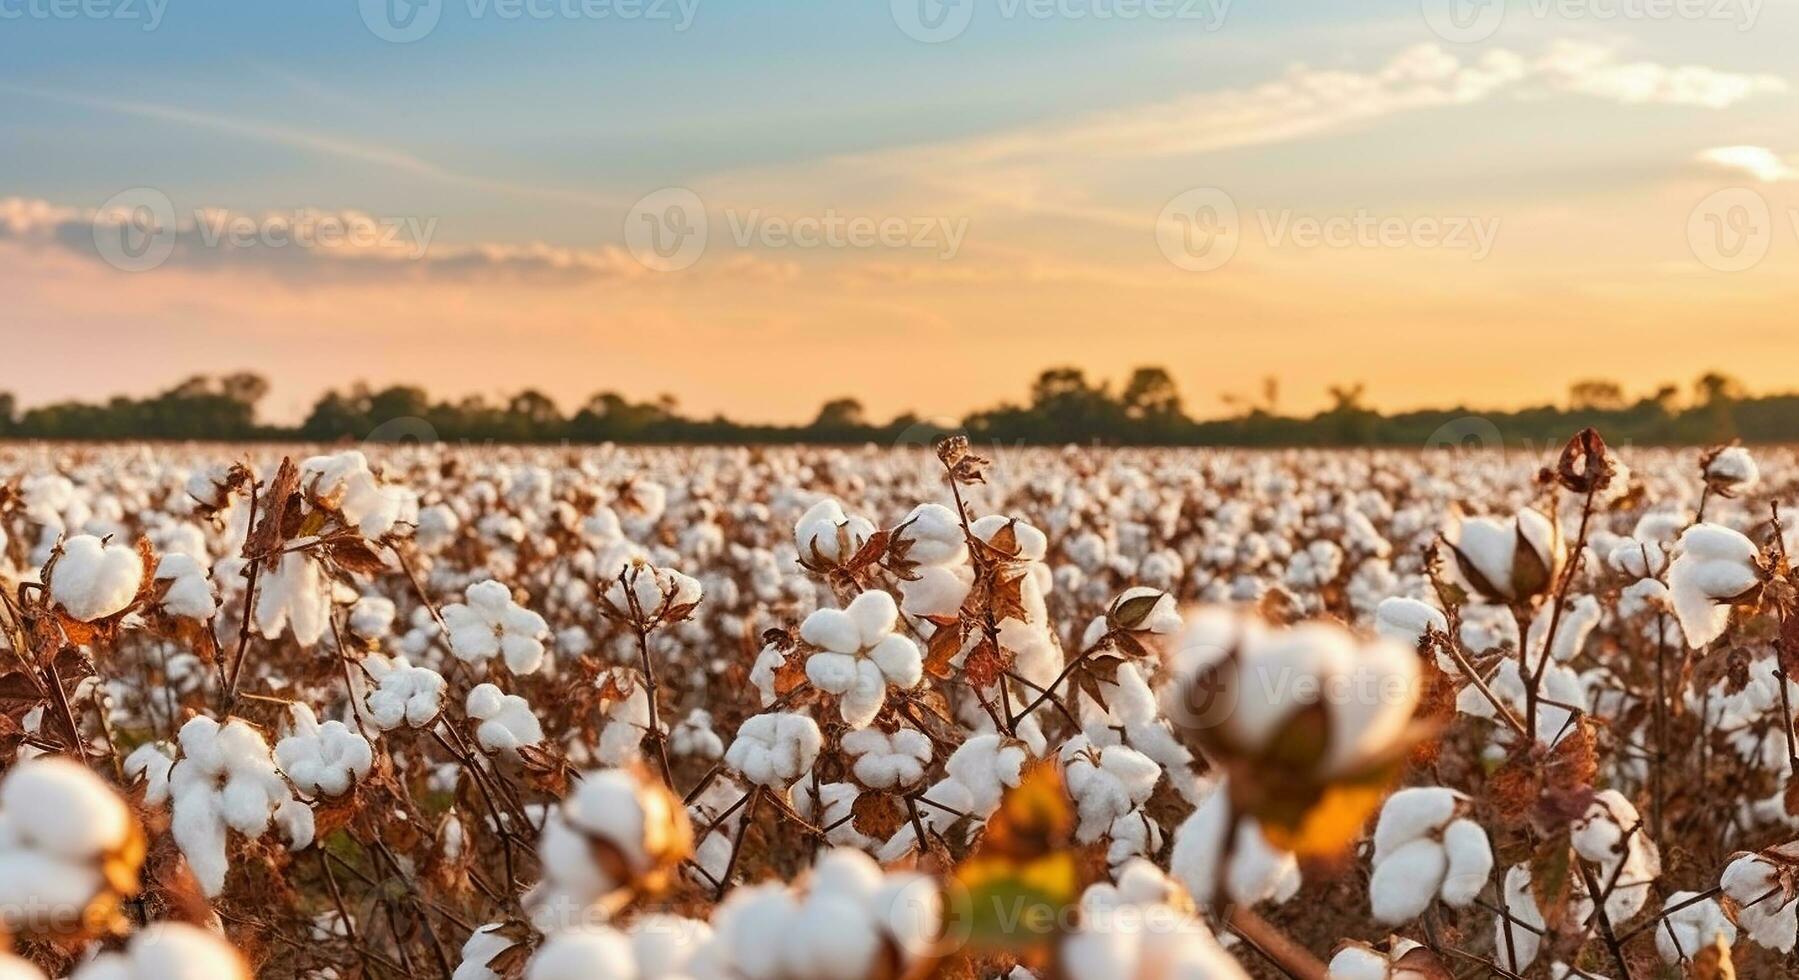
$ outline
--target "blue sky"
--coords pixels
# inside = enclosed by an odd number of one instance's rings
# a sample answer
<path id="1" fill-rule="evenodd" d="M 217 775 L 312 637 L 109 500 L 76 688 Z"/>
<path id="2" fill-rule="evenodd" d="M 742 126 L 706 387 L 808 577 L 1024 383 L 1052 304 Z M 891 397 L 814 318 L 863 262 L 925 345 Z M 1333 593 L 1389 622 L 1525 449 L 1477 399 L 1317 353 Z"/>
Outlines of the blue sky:
<path id="1" fill-rule="evenodd" d="M 1016 392 L 1051 360 L 1122 370 L 1132 356 L 1093 344 L 1092 323 L 1117 317 L 1134 350 L 1193 362 L 1176 376 L 1211 393 L 1260 373 L 1288 373 L 1296 390 L 1321 389 L 1327 373 L 1286 356 L 1329 332 L 1340 370 L 1371 378 L 1384 404 L 1423 403 L 1469 388 L 1408 382 L 1329 326 L 1336 318 L 1383 339 L 1450 335 L 1465 352 L 1498 313 L 1534 322 L 1575 305 L 1611 350 L 1639 329 L 1670 342 L 1703 305 L 1737 307 L 1746 337 L 1765 337 L 1799 246 L 1797 225 L 1747 274 L 1720 275 L 1688 254 L 1687 217 L 1710 190 L 1751 183 L 1779 217 L 1790 187 L 1782 172 L 1700 162 L 1713 148 L 1760 147 L 1774 161 L 1799 153 L 1788 47 L 1799 30 L 1794 0 L 1529 0 L 1511 4 L 1495 33 L 1467 43 L 1432 31 L 1433 0 L 1235 2 L 1221 9 L 1167 0 L 1193 17 L 1162 17 L 1114 0 L 1066 0 L 1042 17 L 1008 0 L 973 0 L 966 31 L 939 44 L 907 36 L 905 3 L 691 1 L 691 24 L 674 0 L 622 20 L 631 0 L 586 0 L 608 18 L 559 13 L 582 0 L 533 0 L 548 16 L 506 16 L 497 0 L 444 0 L 435 29 L 411 44 L 384 41 L 355 2 L 234 3 L 167 0 L 153 31 L 151 0 L 87 0 L 108 16 L 61 16 L 66 0 L 0 0 L 0 198 L 84 215 L 126 189 L 154 188 L 184 216 L 204 208 L 256 215 L 311 209 L 430 223 L 434 255 L 455 255 L 429 274 L 321 284 L 300 260 L 188 261 L 131 277 L 56 264 L 57 237 L 0 239 L 23 300 L 1 329 L 108 336 L 96 288 L 153 326 L 135 365 L 99 370 L 102 385 L 140 389 L 175 380 L 185 369 L 264 368 L 291 410 L 346 370 L 454 390 L 499 390 L 536 382 L 574 403 L 593 387 L 542 353 L 568 346 L 694 405 L 763 417 L 795 417 L 834 392 L 802 385 L 780 393 L 683 362 L 652 341 L 669 335 L 742 346 L 751 358 L 935 348 L 962 366 L 955 390 L 891 380 L 870 366 L 844 377 L 878 408 L 963 407 Z M 967 246 L 948 264 L 901 250 L 784 248 L 768 238 L 711 246 L 690 276 L 612 272 L 590 286 L 449 278 L 501 250 L 597 269 L 628 249 L 623 227 L 642 196 L 668 186 L 698 190 L 715 226 L 752 216 L 841 214 L 967 224 Z M 1154 238 L 1162 202 L 1196 186 L 1227 188 L 1244 211 L 1297 211 L 1301 216 L 1488 217 L 1507 230 L 1483 265 L 1448 266 L 1421 247 L 1296 252 L 1257 242 L 1221 276 L 1169 278 Z M 386 359 L 347 368 L 311 345 L 293 350 L 323 309 Z M 1477 384 L 1473 395 L 1497 403 L 1556 393 L 1569 371 Z M 83 390 L 52 373 L 0 379 L 31 402 Z M 1688 368 L 1631 354 L 1613 372 L 1644 385 Z M 1744 348 L 1719 355 L 1723 366 L 1772 384 L 1769 360 Z M 524 353 L 483 360 L 479 345 L 498 330 L 525 337 Z M 270 356 L 270 364 L 227 364 L 218 337 Z M 436 330 L 450 348 L 392 362 Z M 1637 16 L 1658 4 L 1685 4 L 1690 16 Z M 1027 337 L 1042 350 L 993 368 Z"/>

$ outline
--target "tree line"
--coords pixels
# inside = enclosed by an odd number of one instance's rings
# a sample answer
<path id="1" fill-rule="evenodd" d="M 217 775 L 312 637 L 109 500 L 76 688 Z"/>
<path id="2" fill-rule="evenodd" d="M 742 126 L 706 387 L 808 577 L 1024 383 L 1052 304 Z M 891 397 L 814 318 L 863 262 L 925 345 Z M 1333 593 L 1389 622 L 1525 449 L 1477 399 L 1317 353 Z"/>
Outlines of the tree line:
<path id="1" fill-rule="evenodd" d="M 952 422 L 903 414 L 885 422 L 873 421 L 855 398 L 833 398 L 805 425 L 764 425 L 684 415 L 672 396 L 636 402 L 614 391 L 599 392 L 570 415 L 540 391 L 528 389 L 496 402 L 479 396 L 434 401 L 422 387 L 357 385 L 324 393 L 297 427 L 260 423 L 256 409 L 269 390 L 265 379 L 251 372 L 195 377 L 147 398 L 114 397 L 102 402 L 66 401 L 20 410 L 13 396 L 0 391 L 0 437 L 20 439 L 109 440 L 431 441 L 544 443 L 927 444 L 944 432 L 959 428 L 974 438 L 1009 444 L 1204 445 L 1243 447 L 1424 446 L 1450 444 L 1548 445 L 1582 426 L 1597 426 L 1615 442 L 1645 444 L 1799 441 L 1799 394 L 1752 396 L 1727 375 L 1707 372 L 1686 389 L 1670 384 L 1633 398 L 1613 380 L 1585 380 L 1572 385 L 1564 402 L 1499 413 L 1461 407 L 1385 414 L 1366 406 L 1362 385 L 1332 386 L 1329 408 L 1309 415 L 1288 415 L 1278 409 L 1279 384 L 1269 378 L 1255 397 L 1228 396 L 1226 418 L 1196 419 L 1189 415 L 1173 378 L 1163 367 L 1139 367 L 1120 385 L 1090 379 L 1078 368 L 1058 367 L 1041 372 L 1024 402 L 1000 404 Z"/>

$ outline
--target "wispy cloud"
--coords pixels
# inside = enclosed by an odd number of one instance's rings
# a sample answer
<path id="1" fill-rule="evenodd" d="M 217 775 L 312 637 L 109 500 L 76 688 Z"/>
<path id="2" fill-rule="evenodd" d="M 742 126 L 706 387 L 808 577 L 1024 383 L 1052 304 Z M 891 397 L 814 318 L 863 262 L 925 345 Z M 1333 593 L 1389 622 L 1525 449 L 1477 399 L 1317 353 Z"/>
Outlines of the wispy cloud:
<path id="1" fill-rule="evenodd" d="M 1767 147 L 1751 145 L 1738 145 L 1712 148 L 1701 152 L 1698 157 L 1700 161 L 1722 169 L 1746 174 L 1759 181 L 1770 183 L 1799 179 L 1799 166 L 1795 166 L 1795 157 L 1783 158 Z"/>

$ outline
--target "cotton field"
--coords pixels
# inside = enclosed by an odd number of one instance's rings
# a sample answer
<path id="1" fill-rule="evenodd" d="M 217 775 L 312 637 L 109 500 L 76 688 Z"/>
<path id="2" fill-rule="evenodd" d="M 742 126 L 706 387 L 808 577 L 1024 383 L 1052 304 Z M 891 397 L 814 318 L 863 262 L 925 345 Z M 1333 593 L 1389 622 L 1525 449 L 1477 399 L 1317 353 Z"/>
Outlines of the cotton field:
<path id="1" fill-rule="evenodd" d="M 1799 909 L 1799 796 L 1790 670 L 1799 668 L 1791 504 L 1799 468 L 1792 450 L 1611 448 L 1591 429 L 1545 451 L 1283 452 L 1028 450 L 971 445 L 798 449 L 11 445 L 0 452 L 0 951 L 3 980 L 215 980 L 226 977 L 837 980 L 916 977 L 1115 978 L 1775 977 L 1792 975 Z"/>

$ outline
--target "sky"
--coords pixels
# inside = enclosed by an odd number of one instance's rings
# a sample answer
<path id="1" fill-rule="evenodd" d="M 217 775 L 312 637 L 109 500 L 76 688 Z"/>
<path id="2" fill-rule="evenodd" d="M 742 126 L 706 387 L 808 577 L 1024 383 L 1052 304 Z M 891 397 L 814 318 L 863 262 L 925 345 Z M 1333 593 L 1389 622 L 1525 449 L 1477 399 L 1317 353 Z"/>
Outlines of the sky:
<path id="1" fill-rule="evenodd" d="M 1634 393 L 1720 369 L 1763 391 L 1795 388 L 1799 286 L 1799 0 L 373 0 L 0 0 L 0 385 L 25 403 L 159 391 L 192 374 L 254 369 L 274 382 L 264 416 L 291 422 L 328 386 L 414 382 L 443 397 L 540 389 L 572 411 L 597 391 L 676 396 L 684 411 L 759 421 L 805 421 L 828 398 L 854 396 L 878 419 L 907 410 L 938 419 L 1024 396 L 1039 370 L 1067 363 L 1114 382 L 1140 364 L 1168 366 L 1195 416 L 1216 416 L 1278 376 L 1284 412 L 1322 408 L 1327 385 L 1361 382 L 1376 407 L 1513 406 L 1557 398 L 1577 378 L 1612 377 Z"/>

